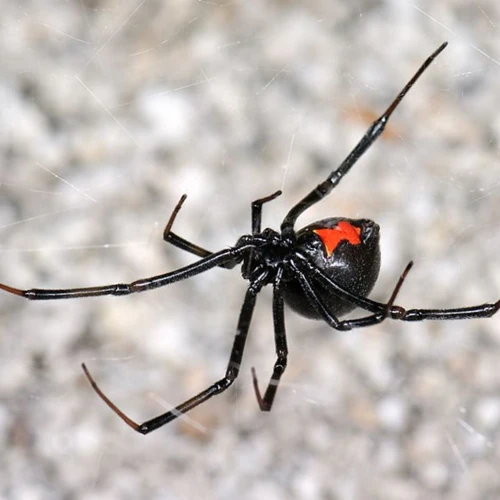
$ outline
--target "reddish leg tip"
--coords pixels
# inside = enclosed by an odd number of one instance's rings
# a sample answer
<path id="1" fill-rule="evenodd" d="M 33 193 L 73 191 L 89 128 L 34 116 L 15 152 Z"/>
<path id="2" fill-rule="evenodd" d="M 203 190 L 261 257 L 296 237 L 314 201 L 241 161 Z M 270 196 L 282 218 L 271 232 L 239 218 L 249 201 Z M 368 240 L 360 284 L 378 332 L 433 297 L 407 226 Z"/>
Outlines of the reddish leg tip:
<path id="1" fill-rule="evenodd" d="M 1 289 L 7 292 L 20 296 L 24 296 L 24 291 L 4 284 L 0 283 L 0 289 Z"/>

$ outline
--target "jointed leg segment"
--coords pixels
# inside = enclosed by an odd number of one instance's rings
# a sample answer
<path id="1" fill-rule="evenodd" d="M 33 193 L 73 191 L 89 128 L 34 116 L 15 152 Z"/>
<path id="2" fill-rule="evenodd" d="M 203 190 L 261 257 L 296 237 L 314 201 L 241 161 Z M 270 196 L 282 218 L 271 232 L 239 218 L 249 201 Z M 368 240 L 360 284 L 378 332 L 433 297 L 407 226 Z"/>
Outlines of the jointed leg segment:
<path id="1" fill-rule="evenodd" d="M 91 385 L 99 396 L 125 423 L 138 432 L 142 434 L 147 434 L 170 422 L 214 396 L 224 391 L 229 388 L 237 377 L 239 373 L 247 336 L 256 300 L 257 291 L 251 285 L 247 291 L 241 311 L 236 333 L 228 365 L 225 376 L 194 397 L 189 399 L 171 410 L 161 415 L 139 424 L 132 420 L 115 405 L 102 391 L 98 386 L 83 363 L 82 366 L 85 374 Z"/>
<path id="2" fill-rule="evenodd" d="M 281 285 L 282 271 L 279 271 L 274 285 L 273 298 L 273 312 L 274 328 L 275 346 L 277 358 L 274 366 L 272 375 L 263 397 L 259 389 L 257 377 L 255 369 L 252 366 L 252 373 L 253 385 L 259 406 L 262 411 L 270 411 L 272 407 L 281 377 L 286 369 L 288 352 L 285 328 L 284 315 L 284 306 Z"/>

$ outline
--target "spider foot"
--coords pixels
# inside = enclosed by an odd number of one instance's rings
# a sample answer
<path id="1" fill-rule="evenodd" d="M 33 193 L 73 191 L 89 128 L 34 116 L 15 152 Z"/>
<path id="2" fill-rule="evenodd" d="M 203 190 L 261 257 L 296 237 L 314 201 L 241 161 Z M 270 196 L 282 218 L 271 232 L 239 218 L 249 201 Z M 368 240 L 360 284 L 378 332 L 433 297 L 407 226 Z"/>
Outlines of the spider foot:
<path id="1" fill-rule="evenodd" d="M 0 283 L 0 289 L 15 295 L 21 296 L 25 297 L 26 295 L 24 290 L 22 290 Z"/>
<path id="2" fill-rule="evenodd" d="M 261 411 L 267 411 L 271 410 L 267 406 L 262 396 L 259 388 L 257 375 L 254 367 L 252 367 L 251 370 L 252 375 L 252 379 L 254 390 L 259 407 Z"/>
<path id="3" fill-rule="evenodd" d="M 172 212 L 168 221 L 164 229 L 163 239 L 166 241 L 168 240 L 171 229 L 176 217 L 188 195 L 184 194 L 183 194 Z"/>
<path id="4" fill-rule="evenodd" d="M 107 404 L 109 408 L 121 418 L 125 423 L 138 432 L 142 434 L 149 432 L 146 428 L 146 431 L 141 424 L 141 426 L 131 419 L 126 415 L 104 394 L 95 381 L 88 370 L 85 364 L 83 362 L 81 365 L 85 375 L 94 390 L 103 401 Z"/>

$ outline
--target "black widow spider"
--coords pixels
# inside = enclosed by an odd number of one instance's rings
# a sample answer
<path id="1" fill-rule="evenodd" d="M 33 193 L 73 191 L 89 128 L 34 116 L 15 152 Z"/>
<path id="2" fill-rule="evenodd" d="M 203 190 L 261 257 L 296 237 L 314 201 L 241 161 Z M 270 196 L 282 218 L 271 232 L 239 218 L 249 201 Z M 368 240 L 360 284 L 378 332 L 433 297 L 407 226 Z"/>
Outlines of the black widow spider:
<path id="1" fill-rule="evenodd" d="M 371 126 L 340 166 L 288 212 L 282 223 L 280 233 L 268 228 L 261 232 L 262 205 L 281 195 L 280 191 L 251 203 L 252 233 L 239 238 L 233 247 L 212 253 L 180 237 L 171 231 L 172 224 L 186 197 L 182 196 L 165 227 L 164 240 L 183 250 L 200 257 L 198 261 L 175 271 L 125 284 L 68 289 L 37 289 L 21 290 L 0 283 L 0 289 L 33 300 L 65 299 L 109 295 L 119 296 L 153 289 L 195 276 L 215 267 L 230 268 L 242 263 L 242 275 L 249 283 L 241 310 L 228 366 L 225 376 L 200 393 L 171 410 L 140 424 L 127 417 L 98 387 L 84 364 L 83 369 L 92 387 L 110 408 L 133 429 L 144 435 L 168 423 L 231 386 L 238 375 L 257 294 L 268 284 L 273 285 L 273 311 L 275 346 L 277 358 L 270 381 L 262 397 L 254 369 L 252 369 L 253 384 L 259 406 L 262 411 L 271 410 L 280 379 L 286 368 L 288 355 L 284 319 L 284 302 L 301 315 L 314 319 L 321 319 L 334 329 L 343 331 L 377 324 L 388 318 L 405 321 L 442 320 L 490 317 L 500 309 L 500 302 L 452 309 L 405 309 L 394 304 L 396 296 L 412 264 L 407 265 L 386 304 L 366 298 L 377 280 L 380 266 L 379 226 L 371 220 L 339 217 L 323 219 L 295 232 L 294 227 L 297 218 L 305 211 L 328 195 L 357 161 L 370 147 L 381 134 L 393 112 L 421 75 L 448 44 L 444 43 L 430 55 L 386 110 Z M 342 321 L 337 318 L 349 312 L 358 307 L 370 313 L 362 317 Z"/>

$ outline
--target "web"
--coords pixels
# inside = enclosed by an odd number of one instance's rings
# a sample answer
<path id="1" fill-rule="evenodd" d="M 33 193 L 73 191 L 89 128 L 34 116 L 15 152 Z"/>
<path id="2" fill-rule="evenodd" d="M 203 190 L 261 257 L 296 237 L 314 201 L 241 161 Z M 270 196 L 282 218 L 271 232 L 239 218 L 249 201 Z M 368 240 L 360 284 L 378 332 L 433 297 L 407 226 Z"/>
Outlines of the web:
<path id="1" fill-rule="evenodd" d="M 195 259 L 162 242 L 162 230 L 180 195 L 189 195 L 175 223 L 176 232 L 211 250 L 224 249 L 250 230 L 250 202 L 282 188 L 284 195 L 264 207 L 264 227 L 277 228 L 288 209 L 338 164 L 420 64 L 445 39 L 450 44 L 400 106 L 385 133 L 330 197 L 300 218 L 298 226 L 329 216 L 369 217 L 382 227 L 382 272 L 372 296 L 384 301 L 409 259 L 416 262 L 397 300 L 410 307 L 451 307 L 497 300 L 500 296 L 499 151 L 499 12 L 494 1 L 314 1 L 76 0 L 69 2 L 4 1 L 0 23 L 0 281 L 22 288 L 84 286 L 129 281 L 175 269 Z M 274 362 L 270 293 L 260 294 L 241 374 L 234 388 L 149 437 L 138 436 L 109 411 L 88 386 L 79 364 L 86 362 L 104 392 L 133 418 L 142 421 L 184 400 L 223 375 L 246 285 L 237 271 L 217 270 L 163 289 L 129 297 L 31 303 L 6 294 L 0 295 L 0 498 L 302 499 L 483 499 L 499 497 L 500 359 L 500 319 L 410 325 L 393 322 L 344 334 L 286 312 L 290 360 L 271 414 L 260 413 L 251 387 L 251 366 L 266 379 Z"/>

